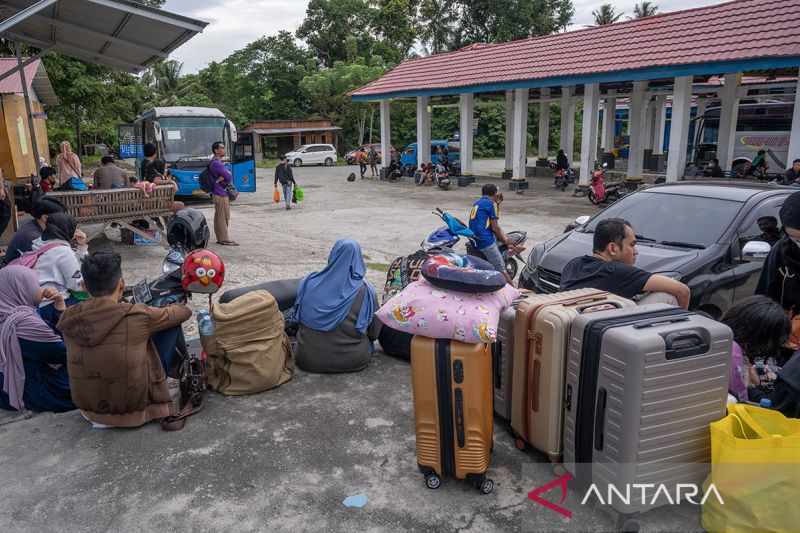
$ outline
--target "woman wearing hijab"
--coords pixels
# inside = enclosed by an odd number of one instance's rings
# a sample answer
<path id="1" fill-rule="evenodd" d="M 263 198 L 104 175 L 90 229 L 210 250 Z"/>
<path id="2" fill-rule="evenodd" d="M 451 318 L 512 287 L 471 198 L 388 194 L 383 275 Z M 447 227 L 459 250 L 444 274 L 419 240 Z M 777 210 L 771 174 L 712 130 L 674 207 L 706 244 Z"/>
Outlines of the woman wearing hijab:
<path id="1" fill-rule="evenodd" d="M 66 362 L 66 345 L 43 321 L 36 312 L 36 307 L 45 296 L 51 298 L 58 314 L 65 309 L 64 301 L 54 289 L 41 289 L 34 271 L 26 267 L 13 265 L 0 269 L 0 379 L 2 383 L 0 394 L 0 408 L 8 410 L 23 410 L 64 412 L 75 408 L 71 398 Z"/>
<path id="2" fill-rule="evenodd" d="M 56 164 L 58 171 L 59 183 L 64 184 L 71 178 L 82 178 L 82 171 L 80 159 L 72 150 L 71 145 L 67 140 L 60 143 L 60 152 L 56 159 Z"/>
<path id="3" fill-rule="evenodd" d="M 73 294 L 83 292 L 80 262 L 88 253 L 88 247 L 85 234 L 77 228 L 77 222 L 73 216 L 67 213 L 55 213 L 48 216 L 42 236 L 34 240 L 32 244 L 33 253 L 39 253 L 34 269 L 38 276 L 40 287 L 55 289 L 68 306 L 75 305 L 78 301 Z M 54 325 L 59 321 L 52 308 L 53 300 L 45 297 L 40 308 L 40 315 L 49 324 Z M 77 250 L 73 251 L 70 242 L 74 239 L 78 242 Z"/>
<path id="4" fill-rule="evenodd" d="M 327 373 L 358 372 L 366 367 L 374 350 L 373 342 L 377 339 L 382 323 L 372 318 L 378 308 L 375 290 L 365 279 L 366 269 L 359 244 L 348 238 L 336 242 L 329 256 L 327 265 L 322 271 L 309 274 L 300 281 L 293 319 L 299 323 L 297 337 L 296 360 L 299 367 L 308 372 Z"/>
<path id="5" fill-rule="evenodd" d="M 157 186 L 160 185 L 170 185 L 174 187 L 177 192 L 178 186 L 170 174 L 165 161 L 157 159 L 146 167 L 146 173 L 145 177 L 146 181 L 150 182 Z M 185 207 L 184 203 L 175 201 L 173 201 L 173 212 L 177 212 Z"/>

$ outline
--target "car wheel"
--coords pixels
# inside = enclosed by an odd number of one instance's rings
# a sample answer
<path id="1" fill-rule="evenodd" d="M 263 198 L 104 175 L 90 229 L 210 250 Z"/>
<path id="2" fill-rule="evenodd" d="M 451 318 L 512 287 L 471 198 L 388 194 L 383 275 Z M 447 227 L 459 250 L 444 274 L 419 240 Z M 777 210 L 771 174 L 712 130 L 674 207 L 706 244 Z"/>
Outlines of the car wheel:
<path id="1" fill-rule="evenodd" d="M 324 162 L 324 165 L 327 166 L 331 166 L 333 162 L 334 161 L 330 158 L 326 158 Z"/>
<path id="2" fill-rule="evenodd" d="M 294 167 L 298 167 L 302 165 L 302 160 L 298 158 L 293 161 L 293 165 Z"/>

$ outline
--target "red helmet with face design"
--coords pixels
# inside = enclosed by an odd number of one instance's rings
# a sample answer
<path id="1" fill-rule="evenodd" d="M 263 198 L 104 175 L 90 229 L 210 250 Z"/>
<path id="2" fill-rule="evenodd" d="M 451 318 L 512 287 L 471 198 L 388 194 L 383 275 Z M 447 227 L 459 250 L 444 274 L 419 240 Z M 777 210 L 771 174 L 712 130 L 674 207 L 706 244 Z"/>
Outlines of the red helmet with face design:
<path id="1" fill-rule="evenodd" d="M 187 256 L 182 267 L 182 285 L 185 290 L 196 293 L 216 293 L 220 288 L 224 279 L 224 264 L 220 257 L 213 252 L 204 249 L 200 249 L 192 252 Z"/>

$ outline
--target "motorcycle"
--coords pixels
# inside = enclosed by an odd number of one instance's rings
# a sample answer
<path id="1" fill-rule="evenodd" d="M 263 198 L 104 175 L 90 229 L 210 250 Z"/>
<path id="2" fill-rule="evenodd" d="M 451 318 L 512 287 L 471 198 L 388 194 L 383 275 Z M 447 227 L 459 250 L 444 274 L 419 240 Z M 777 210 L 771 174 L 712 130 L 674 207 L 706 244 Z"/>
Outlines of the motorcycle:
<path id="1" fill-rule="evenodd" d="M 565 169 L 556 167 L 556 163 L 552 162 L 548 166 L 555 171 L 555 178 L 554 183 L 556 188 L 563 192 L 566 188 L 566 186 L 575 182 L 575 175 L 572 168 Z"/>
<path id="2" fill-rule="evenodd" d="M 467 254 L 486 260 L 486 256 L 477 249 L 474 239 L 474 233 L 462 221 L 437 207 L 433 214 L 440 218 L 446 225 L 431 232 L 420 244 L 421 248 L 429 254 L 456 253 L 453 248 L 459 243 L 462 236 L 467 238 L 466 248 Z M 517 261 L 523 262 L 520 253 L 514 253 L 504 244 L 498 244 L 502 256 L 505 262 L 505 269 L 512 280 L 517 276 L 519 266 Z M 516 230 L 505 234 L 514 245 L 523 245 L 527 238 L 527 232 Z"/>
<path id="3" fill-rule="evenodd" d="M 448 190 L 450 185 L 449 173 L 445 165 L 441 163 L 436 163 L 434 170 L 434 181 L 438 187 L 444 190 Z"/>
<path id="4" fill-rule="evenodd" d="M 604 175 L 605 169 L 607 165 L 603 164 L 604 165 L 594 171 L 588 193 L 588 197 L 591 203 L 598 206 L 606 206 L 612 204 L 629 192 L 627 185 L 623 182 L 614 183 L 606 186 Z"/>

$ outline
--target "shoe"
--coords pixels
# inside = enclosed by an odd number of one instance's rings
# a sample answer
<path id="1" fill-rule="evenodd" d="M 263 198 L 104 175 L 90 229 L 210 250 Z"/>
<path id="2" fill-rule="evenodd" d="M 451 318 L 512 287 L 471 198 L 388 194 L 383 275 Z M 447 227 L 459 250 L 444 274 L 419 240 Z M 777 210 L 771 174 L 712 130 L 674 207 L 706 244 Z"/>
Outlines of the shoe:
<path id="1" fill-rule="evenodd" d="M 291 210 L 291 206 L 286 206 L 286 210 Z"/>

